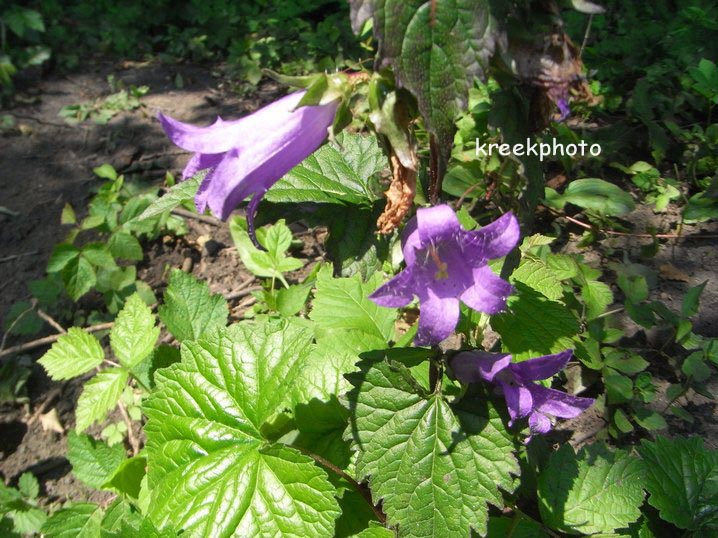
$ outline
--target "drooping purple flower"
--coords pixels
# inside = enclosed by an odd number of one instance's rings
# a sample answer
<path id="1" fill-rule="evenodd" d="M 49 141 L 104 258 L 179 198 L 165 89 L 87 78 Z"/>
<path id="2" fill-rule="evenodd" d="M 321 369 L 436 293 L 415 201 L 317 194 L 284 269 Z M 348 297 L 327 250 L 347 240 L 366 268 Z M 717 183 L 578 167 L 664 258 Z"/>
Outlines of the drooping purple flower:
<path id="1" fill-rule="evenodd" d="M 509 426 L 518 419 L 527 417 L 531 433 L 547 433 L 552 426 L 549 416 L 564 418 L 575 418 L 594 403 L 594 399 L 574 396 L 558 390 L 547 388 L 535 381 L 548 379 L 564 368 L 572 356 L 572 350 L 567 350 L 557 354 L 544 356 L 512 364 L 512 356 L 508 354 L 490 353 L 481 351 L 461 352 L 451 359 L 451 367 L 455 377 L 466 384 L 483 380 L 494 383 L 505 398 L 511 420 Z"/>
<path id="2" fill-rule="evenodd" d="M 556 104 L 560 112 L 559 118 L 556 121 L 561 122 L 568 118 L 571 112 L 568 102 L 568 98 L 560 98 Z"/>
<path id="3" fill-rule="evenodd" d="M 327 136 L 329 126 L 333 123 L 339 100 L 326 104 L 296 108 L 305 93 L 300 91 L 278 100 L 239 120 L 225 121 L 219 118 L 209 127 L 198 127 L 177 121 L 160 113 L 158 117 L 166 133 L 172 142 L 181 148 L 195 153 L 184 169 L 183 180 L 191 177 L 201 170 L 209 169 L 195 197 L 196 208 L 201 214 L 208 206 L 215 215 L 226 220 L 234 208 L 248 196 L 253 195 L 248 210 L 249 231 L 253 237 L 253 217 L 259 202 L 269 188 L 290 170 L 319 147 Z"/>
<path id="4" fill-rule="evenodd" d="M 402 307 L 411 302 L 415 294 L 420 300 L 420 317 L 415 345 L 435 345 L 451 334 L 458 323 L 460 300 L 476 311 L 493 314 L 502 310 L 512 289 L 511 285 L 494 274 L 487 264 L 488 260 L 504 256 L 510 252 L 517 243 L 520 235 L 518 222 L 513 214 L 508 213 L 478 231 L 467 231 L 462 228 L 453 210 L 447 205 L 419 209 L 415 218 L 411 219 L 405 229 L 402 243 L 406 268 L 388 282 L 376 290 L 370 297 L 378 305 L 388 307 Z"/>

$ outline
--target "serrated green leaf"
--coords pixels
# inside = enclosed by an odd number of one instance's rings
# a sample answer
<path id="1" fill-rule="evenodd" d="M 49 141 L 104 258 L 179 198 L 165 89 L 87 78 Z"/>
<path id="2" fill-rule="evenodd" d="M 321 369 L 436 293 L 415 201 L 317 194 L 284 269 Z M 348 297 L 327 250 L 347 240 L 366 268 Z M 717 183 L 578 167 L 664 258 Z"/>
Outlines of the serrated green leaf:
<path id="1" fill-rule="evenodd" d="M 65 268 L 70 262 L 78 257 L 80 253 L 79 249 L 73 245 L 67 244 L 59 244 L 54 247 L 47 266 L 47 273 L 53 273 L 58 272 Z"/>
<path id="2" fill-rule="evenodd" d="M 108 241 L 108 248 L 113 257 L 131 261 L 139 261 L 143 259 L 143 253 L 142 248 L 138 240 L 132 235 L 126 232 L 118 231 L 111 236 Z"/>
<path id="3" fill-rule="evenodd" d="M 18 489 L 23 496 L 28 499 L 34 499 L 38 496 L 39 492 L 39 484 L 36 477 L 30 472 L 24 472 L 18 480 Z"/>
<path id="4" fill-rule="evenodd" d="M 123 366 L 127 368 L 132 368 L 140 362 L 152 352 L 160 333 L 159 327 L 155 326 L 155 317 L 151 310 L 136 293 L 126 300 L 125 305 L 118 315 L 110 334 L 110 341 L 113 352 Z"/>
<path id="5" fill-rule="evenodd" d="M 576 455 L 570 445 L 566 442 L 550 458 L 546 466 L 538 476 L 539 507 L 543 521 L 552 528 L 571 533 L 591 534 L 612 532 L 616 529 L 626 527 L 641 517 L 640 507 L 643 502 L 644 471 L 640 461 L 622 450 L 610 450 L 602 443 L 595 443 L 584 448 Z"/>
<path id="6" fill-rule="evenodd" d="M 271 188 L 264 197 L 268 202 L 312 202 L 334 204 L 361 204 L 366 205 L 379 198 L 372 188 L 372 179 L 378 172 L 387 167 L 387 160 L 377 145 L 376 138 L 347 133 L 342 133 L 335 143 L 325 145 L 308 157 L 299 165 L 294 168 Z"/>
<path id="7" fill-rule="evenodd" d="M 718 451 L 704 449 L 702 437 L 685 438 L 677 437 L 671 440 L 659 436 L 655 442 L 643 440 L 638 450 L 644 461 L 646 472 L 646 489 L 649 493 L 648 503 L 659 511 L 661 518 L 683 529 L 696 530 L 701 527 L 718 528 Z"/>
<path id="8" fill-rule="evenodd" d="M 604 312 L 609 305 L 613 303 L 613 294 L 610 287 L 605 283 L 594 280 L 588 280 L 581 288 L 581 297 L 586 307 L 585 313 L 586 319 L 590 320 L 595 318 Z"/>
<path id="9" fill-rule="evenodd" d="M 103 510 L 97 505 L 89 503 L 78 503 L 69 508 L 63 508 L 54 513 L 45 523 L 42 528 L 42 531 L 47 538 L 99 538 L 101 527 L 101 521 L 104 514 Z"/>
<path id="10" fill-rule="evenodd" d="M 25 535 L 32 534 L 39 532 L 48 517 L 43 510 L 31 506 L 27 506 L 22 510 L 16 510 L 9 512 L 9 516 L 12 518 L 14 530 Z"/>
<path id="11" fill-rule="evenodd" d="M 563 292 L 560 280 L 555 275 L 551 269 L 541 261 L 529 259 L 523 259 L 520 264 L 511 275 L 511 282 L 520 282 L 533 289 L 551 300 L 559 300 L 562 296 Z"/>
<path id="12" fill-rule="evenodd" d="M 491 317 L 491 326 L 501 335 L 503 349 L 512 354 L 515 360 L 519 361 L 543 355 L 555 353 L 574 347 L 571 338 L 579 332 L 578 322 L 573 315 L 563 304 L 548 299 L 536 291 L 521 283 L 515 283 L 516 294 L 509 297 L 507 304 L 508 312 Z"/>
<path id="13" fill-rule="evenodd" d="M 121 463 L 126 459 L 124 447 L 120 444 L 111 447 L 102 441 L 96 440 L 89 436 L 70 431 L 67 440 L 67 457 L 73 468 L 73 473 L 84 483 L 96 489 L 102 489 L 104 485 L 113 475 Z"/>
<path id="14" fill-rule="evenodd" d="M 609 404 L 620 404 L 631 400 L 633 396 L 633 383 L 630 378 L 623 375 L 612 370 L 609 369 L 604 372 L 604 383 L 606 390 L 607 400 Z"/>
<path id="15" fill-rule="evenodd" d="M 438 176 L 443 177 L 453 144 L 456 117 L 466 106 L 469 89 L 477 77 L 482 78 L 501 34 L 497 21 L 492 17 L 489 1 L 457 0 L 449 2 L 427 2 L 423 0 L 387 0 L 374 3 L 373 10 L 374 34 L 378 41 L 379 66 L 391 66 L 400 85 L 408 89 L 416 98 L 428 131 L 435 137 L 439 159 Z"/>
<path id="16" fill-rule="evenodd" d="M 138 216 L 132 219 L 132 224 L 137 223 L 154 218 L 177 207 L 185 201 L 193 199 L 197 191 L 207 172 L 203 170 L 188 180 L 180 182 L 173 186 L 162 196 L 154 201 Z"/>
<path id="17" fill-rule="evenodd" d="M 103 243 L 91 243 L 82 247 L 81 256 L 91 264 L 99 268 L 110 269 L 118 268 L 116 262 L 107 245 Z"/>
<path id="18" fill-rule="evenodd" d="M 268 445 L 263 436 L 263 426 L 291 403 L 291 393 L 311 347 L 312 333 L 297 323 L 265 323 L 259 324 L 243 323 L 216 331 L 198 341 L 183 343 L 182 362 L 156 373 L 157 389 L 145 403 L 148 463 L 153 496 L 149 508 L 149 516 L 160 527 L 169 523 L 196 536 L 234 535 L 243 536 L 331 536 L 335 519 L 339 514 L 332 487 L 323 471 L 314 465 L 311 459 L 286 446 Z"/>
<path id="19" fill-rule="evenodd" d="M 617 408 L 613 415 L 613 422 L 620 432 L 625 433 L 629 433 L 634 430 L 634 427 L 622 409 Z"/>
<path id="20" fill-rule="evenodd" d="M 95 285 L 96 281 L 96 274 L 91 264 L 82 256 L 78 256 L 68 262 L 61 272 L 62 279 L 69 297 L 74 301 L 77 301 Z"/>
<path id="21" fill-rule="evenodd" d="M 518 465 L 514 457 L 511 438 L 498 414 L 486 400 L 462 401 L 460 408 L 453 408 L 438 394 L 427 395 L 426 399 L 419 395 L 407 369 L 397 363 L 365 361 L 361 364 L 361 372 L 347 376 L 355 387 L 348 396 L 351 414 L 348 432 L 358 450 L 357 475 L 361 478 L 368 476 L 374 501 L 383 500 L 382 506 L 390 524 L 399 525 L 400 535 L 416 537 L 467 536 L 471 528 L 485 534 L 488 518 L 488 503 L 502 508 L 503 501 L 499 488 L 508 491 L 513 489 L 512 473 L 518 473 Z"/>
<path id="22" fill-rule="evenodd" d="M 120 368 L 111 368 L 102 371 L 85 383 L 83 390 L 77 402 L 76 415 L 76 431 L 80 432 L 84 431 L 95 422 L 104 420 L 108 413 L 115 407 L 128 380 L 128 372 Z"/>
<path id="23" fill-rule="evenodd" d="M 329 235 L 326 241 L 327 255 L 334 265 L 336 274 L 347 277 L 359 274 L 365 281 L 381 268 L 383 261 L 387 259 L 389 250 L 389 237 L 376 234 L 376 222 L 382 207 L 375 207 L 371 210 L 357 207 L 351 207 L 339 213 L 335 211 L 327 211 L 324 221 L 329 229 Z"/>
<path id="24" fill-rule="evenodd" d="M 393 325 L 396 318 L 396 313 L 395 309 L 381 308 L 367 298 L 382 282 L 381 274 L 374 274 L 366 283 L 362 282 L 359 274 L 349 278 L 332 278 L 330 273 L 326 270 L 321 270 L 317 279 L 317 287 L 310 318 L 318 324 L 318 334 L 325 330 L 347 329 L 358 330 L 370 336 L 379 338 L 387 342 L 393 338 Z"/>
<path id="25" fill-rule="evenodd" d="M 158 310 L 160 319 L 180 342 L 188 340 L 196 340 L 214 328 L 226 326 L 229 313 L 226 302 L 220 294 L 211 294 L 207 283 L 196 279 L 192 276 L 175 269 L 170 275 L 169 284 L 164 296 L 165 303 Z"/>
<path id="26" fill-rule="evenodd" d="M 104 351 L 96 338 L 77 327 L 71 327 L 66 335 L 62 335 L 46 354 L 38 361 L 46 370 L 51 378 L 55 380 L 69 379 L 83 374 L 100 365 L 104 359 Z"/>
<path id="27" fill-rule="evenodd" d="M 561 280 L 567 280 L 576 276 L 579 272 L 577 263 L 575 259 L 569 255 L 555 254 L 549 254 L 547 257 L 546 262 L 548 266 L 553 272 L 555 277 Z"/>

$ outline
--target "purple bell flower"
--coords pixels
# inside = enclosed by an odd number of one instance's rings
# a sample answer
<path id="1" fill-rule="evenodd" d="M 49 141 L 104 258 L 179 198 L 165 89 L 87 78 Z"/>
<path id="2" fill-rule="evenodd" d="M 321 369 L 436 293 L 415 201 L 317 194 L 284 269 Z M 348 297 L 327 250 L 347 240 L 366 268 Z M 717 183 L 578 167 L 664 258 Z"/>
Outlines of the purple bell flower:
<path id="1" fill-rule="evenodd" d="M 270 187 L 320 146 L 327 137 L 328 129 L 333 123 L 339 100 L 316 106 L 296 107 L 306 92 L 300 91 L 289 95 L 270 104 L 247 116 L 235 121 L 225 121 L 219 118 L 209 127 L 198 127 L 177 121 L 160 113 L 158 117 L 164 130 L 172 142 L 181 148 L 195 153 L 183 170 L 183 179 L 190 178 L 200 170 L 209 169 L 195 197 L 195 202 L 198 212 L 203 213 L 208 206 L 215 215 L 226 220 L 234 208 L 248 196 L 253 195 L 247 212 L 250 234 L 254 240 L 254 215 L 259 202 Z"/>
<path id="2" fill-rule="evenodd" d="M 370 297 L 376 304 L 386 307 L 401 307 L 411 303 L 415 294 L 420 300 L 420 314 L 418 330 L 414 342 L 420 346 L 437 344 L 452 333 L 458 323 L 460 300 L 476 311 L 494 314 L 504 309 L 507 298 L 512 289 L 511 285 L 494 274 L 487 264 L 488 260 L 505 256 L 516 246 L 520 235 L 518 222 L 514 214 L 508 213 L 478 231 L 467 231 L 462 228 L 453 210 L 447 204 L 419 210 L 414 218 L 405 227 L 402 244 L 406 268 L 388 282 L 376 290 Z"/>
<path id="3" fill-rule="evenodd" d="M 531 434 L 548 432 L 552 426 L 549 416 L 564 418 L 573 418 L 579 415 L 595 402 L 592 398 L 578 397 L 553 389 L 547 388 L 535 381 L 548 379 L 563 369 L 572 357 L 572 350 L 567 350 L 557 354 L 544 356 L 513 364 L 511 355 L 479 351 L 458 353 L 451 361 L 451 368 L 456 378 L 465 384 L 484 380 L 495 384 L 500 392 L 504 395 L 510 417 L 510 427 L 516 419 L 528 417 Z"/>

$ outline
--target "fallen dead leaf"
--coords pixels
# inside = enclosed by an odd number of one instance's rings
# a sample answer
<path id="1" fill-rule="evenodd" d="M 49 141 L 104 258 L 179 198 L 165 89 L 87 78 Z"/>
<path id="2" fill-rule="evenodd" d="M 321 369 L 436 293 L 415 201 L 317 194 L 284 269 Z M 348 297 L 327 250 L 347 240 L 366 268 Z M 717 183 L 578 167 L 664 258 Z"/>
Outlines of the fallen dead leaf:
<path id="1" fill-rule="evenodd" d="M 52 408 L 49 412 L 39 415 L 39 420 L 44 432 L 45 431 L 53 431 L 60 434 L 64 434 L 64 428 L 61 423 L 57 412 L 56 408 Z"/>
<path id="2" fill-rule="evenodd" d="M 664 279 L 674 281 L 689 282 L 690 278 L 686 273 L 671 264 L 665 263 L 667 264 L 662 264 L 659 268 L 660 276 Z"/>

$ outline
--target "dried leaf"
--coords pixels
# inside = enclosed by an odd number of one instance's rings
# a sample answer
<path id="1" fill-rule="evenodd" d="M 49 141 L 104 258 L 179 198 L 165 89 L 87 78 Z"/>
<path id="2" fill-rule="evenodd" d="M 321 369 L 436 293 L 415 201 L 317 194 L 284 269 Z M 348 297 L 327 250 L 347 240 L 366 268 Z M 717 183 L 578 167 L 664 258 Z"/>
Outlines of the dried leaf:
<path id="1" fill-rule="evenodd" d="M 667 263 L 663 264 L 659 267 L 660 276 L 664 279 L 674 281 L 689 282 L 690 278 L 686 273 L 671 264 Z"/>
<path id="2" fill-rule="evenodd" d="M 385 234 L 390 234 L 403 220 L 412 205 L 416 191 L 416 186 L 417 172 L 409 168 L 403 166 L 396 155 L 392 154 L 391 159 L 393 174 L 393 178 L 389 188 L 385 193 L 387 201 L 384 211 L 380 216 L 377 222 L 378 233 Z"/>
<path id="3" fill-rule="evenodd" d="M 49 412 L 39 415 L 39 420 L 42 427 L 43 431 L 53 431 L 59 434 L 63 434 L 64 430 L 57 412 L 56 408 L 52 408 Z"/>

